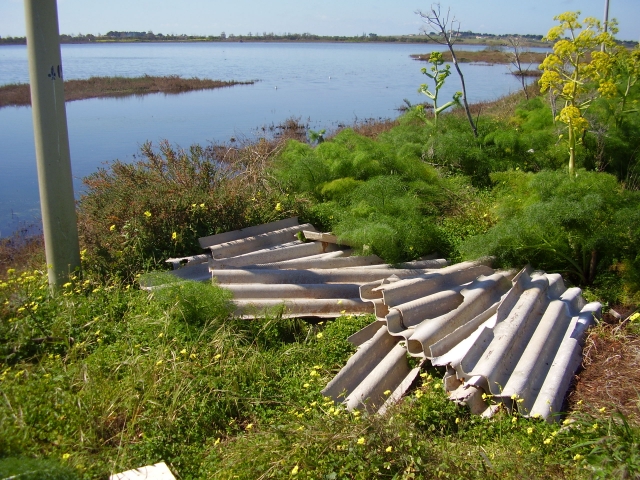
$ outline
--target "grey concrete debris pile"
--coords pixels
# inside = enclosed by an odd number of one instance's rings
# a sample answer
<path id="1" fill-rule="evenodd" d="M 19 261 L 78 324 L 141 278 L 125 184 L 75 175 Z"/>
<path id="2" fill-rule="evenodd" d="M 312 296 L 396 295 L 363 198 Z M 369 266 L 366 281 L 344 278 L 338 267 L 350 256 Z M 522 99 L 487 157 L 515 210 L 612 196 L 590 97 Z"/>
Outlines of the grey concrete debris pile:
<path id="1" fill-rule="evenodd" d="M 262 317 L 269 308 L 284 304 L 284 316 L 334 318 L 344 314 L 375 313 L 377 320 L 349 339 L 360 348 L 322 392 L 350 409 L 360 408 L 382 413 L 411 387 L 425 362 L 446 368 L 444 387 L 452 401 L 468 406 L 473 413 L 491 416 L 500 404 L 528 416 L 540 416 L 551 421 L 559 411 L 573 375 L 580 364 L 585 331 L 600 314 L 601 304 L 586 304 L 578 288 L 566 288 L 560 275 L 534 272 L 528 267 L 519 272 L 493 270 L 490 260 L 461 263 L 449 266 L 443 259 L 425 259 L 392 268 L 376 256 L 356 256 L 333 235 L 319 232 L 310 224 L 300 225 L 296 217 L 199 239 L 205 254 L 168 260 L 176 268 L 173 272 L 178 278 L 214 282 L 233 292 L 237 315 L 247 318 Z M 410 368 L 409 357 L 416 357 L 415 368 Z"/>
<path id="2" fill-rule="evenodd" d="M 533 272 L 528 267 L 519 272 L 495 271 L 485 263 L 466 262 L 410 278 L 401 279 L 393 277 L 361 286 L 361 299 L 373 303 L 378 320 L 349 339 L 360 347 L 322 393 L 344 403 L 348 409 L 361 408 L 382 413 L 406 391 L 419 373 L 420 367 L 409 369 L 408 355 L 446 368 L 443 385 L 451 400 L 469 407 L 473 413 L 491 416 L 501 404 L 526 416 L 538 416 L 551 421 L 559 411 L 573 376 L 581 362 L 585 331 L 601 313 L 600 303 L 585 303 L 578 288 L 566 288 L 560 275 Z"/>
<path id="3" fill-rule="evenodd" d="M 301 224 L 294 218 L 211 236 L 199 239 L 201 247 L 208 249 L 210 253 L 166 260 L 174 266 L 173 274 L 185 280 L 208 281 L 212 279 L 221 286 L 233 292 L 237 315 L 247 318 L 263 316 L 269 309 L 284 305 L 283 317 L 308 317 L 335 318 L 343 314 L 358 314 L 373 313 L 374 306 L 360 298 L 359 291 L 361 285 L 393 275 L 402 278 L 427 273 L 448 265 L 444 259 L 427 259 L 403 264 L 396 268 L 386 265 L 377 255 L 356 256 L 348 246 L 340 244 L 334 235 L 319 232 L 310 224 Z"/>

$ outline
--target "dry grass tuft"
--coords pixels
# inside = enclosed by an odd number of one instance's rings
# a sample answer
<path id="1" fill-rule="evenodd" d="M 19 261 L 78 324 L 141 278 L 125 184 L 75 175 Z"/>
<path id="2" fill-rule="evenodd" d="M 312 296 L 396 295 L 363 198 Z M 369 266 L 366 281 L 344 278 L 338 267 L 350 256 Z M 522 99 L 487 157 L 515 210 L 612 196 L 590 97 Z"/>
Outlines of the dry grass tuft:
<path id="1" fill-rule="evenodd" d="M 631 334 L 621 326 L 604 323 L 592 330 L 586 341 L 583 353 L 583 369 L 576 377 L 575 389 L 571 393 L 568 399 L 569 407 L 574 408 L 579 401 L 583 402 L 586 406 L 594 411 L 604 407 L 608 409 L 618 409 L 634 423 L 640 422 L 640 338 Z"/>
<path id="2" fill-rule="evenodd" d="M 7 269 L 13 268 L 19 271 L 31 270 L 42 267 L 45 263 L 44 246 L 44 240 L 42 234 L 35 234 L 31 233 L 30 229 L 22 229 L 17 231 L 10 237 L 4 238 L 0 238 L 0 279 L 7 279 Z"/>
<path id="3" fill-rule="evenodd" d="M 380 120 L 370 119 L 367 120 L 356 122 L 351 128 L 357 133 L 366 137 L 374 139 L 381 134 L 389 131 L 399 124 L 397 120 L 388 119 Z"/>

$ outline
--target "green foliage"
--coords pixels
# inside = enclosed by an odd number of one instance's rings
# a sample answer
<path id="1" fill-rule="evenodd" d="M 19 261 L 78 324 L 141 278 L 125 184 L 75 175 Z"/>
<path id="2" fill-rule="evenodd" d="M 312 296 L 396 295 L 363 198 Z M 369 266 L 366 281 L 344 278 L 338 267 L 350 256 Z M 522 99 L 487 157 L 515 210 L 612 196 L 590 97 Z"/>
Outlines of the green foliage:
<path id="1" fill-rule="evenodd" d="M 0 478 L 4 479 L 37 480 L 76 480 L 81 477 L 72 469 L 57 462 L 49 460 L 28 458 L 9 457 L 7 458 L 0 458 Z"/>
<path id="2" fill-rule="evenodd" d="M 4 399 L 0 406 L 0 456 L 54 458 L 80 472 L 83 477 L 92 478 L 163 460 L 171 464 L 183 477 L 200 478 L 199 468 L 221 439 L 249 433 L 253 424 L 275 422 L 287 410 L 321 398 L 319 391 L 355 350 L 345 339 L 373 318 L 343 317 L 333 322 L 312 325 L 298 320 L 285 320 L 276 315 L 252 321 L 239 320 L 231 317 L 230 292 L 205 283 L 179 282 L 149 293 L 118 284 L 103 285 L 93 280 L 71 280 L 59 296 L 48 295 L 46 272 L 27 272 L 21 276 L 12 272 L 7 280 L 0 283 L 0 320 L 3 354 L 0 358 L 0 386 Z M 34 335 L 47 341 L 34 342 Z"/>
<path id="3" fill-rule="evenodd" d="M 614 48 L 615 42 L 612 33 L 607 32 L 597 19 L 588 17 L 583 20 L 584 26 L 578 20 L 580 12 L 566 12 L 553 18 L 561 23 L 548 31 L 546 38 L 551 41 L 555 41 L 552 54 L 547 55 L 540 67 L 544 72 L 539 82 L 543 93 L 549 90 L 564 100 L 565 104 L 555 119 L 567 125 L 569 149 L 569 172 L 573 177 L 575 170 L 575 149 L 578 141 L 589 124 L 584 114 L 591 103 L 592 97 L 596 93 L 608 95 L 615 88 L 611 80 L 612 73 L 610 49 Z M 615 22 L 611 22 L 610 29 L 616 33 Z M 593 87 L 592 83 L 599 87 L 597 92 Z M 606 47 L 603 51 L 597 51 L 601 46 Z M 590 61 L 586 61 L 590 53 Z"/>
<path id="4" fill-rule="evenodd" d="M 496 212 L 500 221 L 487 234 L 469 239 L 462 248 L 468 257 L 495 255 L 501 265 L 518 267 L 527 263 L 547 271 L 557 271 L 568 274 L 575 281 L 582 284 L 592 283 L 597 271 L 605 271 L 624 258 L 636 258 L 638 251 L 634 211 L 640 206 L 640 198 L 636 193 L 621 189 L 613 175 L 582 171 L 574 179 L 570 179 L 558 172 L 544 171 L 536 175 L 513 172 L 492 175 L 499 197 Z"/>
<path id="5" fill-rule="evenodd" d="M 406 143 L 400 149 L 395 148 L 396 139 L 385 140 L 390 135 L 377 141 L 358 135 L 350 129 L 339 133 L 332 141 L 323 143 L 314 149 L 292 141 L 283 152 L 276 166 L 275 175 L 285 187 L 296 194 L 311 197 L 315 203 L 307 213 L 318 226 L 328 229 L 366 253 L 374 253 L 391 263 L 417 258 L 434 251 L 440 244 L 435 217 L 449 204 L 444 194 L 445 186 L 457 187 L 439 176 L 437 171 L 420 160 L 421 146 L 416 142 Z"/>
<path id="6" fill-rule="evenodd" d="M 447 109 L 456 105 L 460 105 L 460 99 L 462 96 L 462 92 L 456 92 L 453 96 L 452 100 L 438 107 L 438 97 L 440 89 L 444 86 L 446 78 L 451 74 L 450 69 L 450 65 L 448 64 L 441 68 L 444 63 L 442 52 L 433 51 L 427 61 L 432 65 L 428 70 L 426 67 L 421 69 L 422 73 L 432 79 L 435 85 L 432 93 L 426 84 L 422 84 L 418 91 L 430 98 L 433 104 L 434 124 L 437 126 L 439 115 Z M 424 109 L 419 107 L 422 114 Z"/>
<path id="7" fill-rule="evenodd" d="M 102 169 L 86 178 L 87 189 L 79 202 L 79 231 L 88 256 L 87 267 L 96 273 L 114 275 L 129 281 L 140 271 L 161 268 L 166 258 L 200 253 L 197 238 L 274 220 L 295 214 L 295 205 L 283 204 L 277 193 L 264 188 L 266 184 L 259 181 L 265 159 L 272 154 L 273 145 L 260 141 L 250 149 L 203 148 L 196 145 L 187 150 L 176 150 L 164 141 L 157 152 L 148 142 L 142 147 L 140 160 L 132 164 L 115 161 L 108 170 Z"/>

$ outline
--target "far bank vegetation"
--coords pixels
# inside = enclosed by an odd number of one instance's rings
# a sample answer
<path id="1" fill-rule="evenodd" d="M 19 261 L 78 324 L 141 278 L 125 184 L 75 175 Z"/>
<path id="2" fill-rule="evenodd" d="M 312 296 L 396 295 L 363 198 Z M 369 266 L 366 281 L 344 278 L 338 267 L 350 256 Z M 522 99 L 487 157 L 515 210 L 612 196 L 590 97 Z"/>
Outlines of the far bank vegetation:
<path id="1" fill-rule="evenodd" d="M 456 55 L 459 62 L 468 63 L 506 64 L 511 64 L 511 57 L 508 52 L 496 47 L 489 47 L 482 50 L 473 51 L 465 50 L 457 50 Z M 544 59 L 546 55 L 545 53 L 533 52 L 526 51 L 520 54 L 520 59 L 523 64 L 531 64 L 537 67 Z M 430 57 L 431 53 L 424 54 L 414 54 L 410 56 L 417 60 L 424 61 L 428 61 Z M 443 51 L 443 60 L 446 62 L 452 62 L 451 52 Z"/>
<path id="2" fill-rule="evenodd" d="M 151 76 L 145 75 L 140 77 L 92 77 L 88 79 L 65 81 L 65 101 L 70 101 L 102 97 L 118 97 L 156 93 L 174 94 L 197 90 L 213 89 L 245 84 L 253 84 L 255 81 L 226 81 L 195 78 L 183 78 L 177 75 L 163 76 Z M 30 105 L 31 101 L 29 84 L 8 84 L 0 87 L 0 107 Z"/>

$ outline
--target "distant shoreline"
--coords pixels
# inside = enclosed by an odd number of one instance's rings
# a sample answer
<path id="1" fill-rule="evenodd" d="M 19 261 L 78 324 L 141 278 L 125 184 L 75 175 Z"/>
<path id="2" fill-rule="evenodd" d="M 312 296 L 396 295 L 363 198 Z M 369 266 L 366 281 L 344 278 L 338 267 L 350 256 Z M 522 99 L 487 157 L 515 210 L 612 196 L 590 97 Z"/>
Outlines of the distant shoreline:
<path id="1" fill-rule="evenodd" d="M 223 88 L 238 85 L 246 85 L 255 83 L 255 81 L 227 81 L 193 78 L 184 78 L 177 76 L 144 76 L 140 77 L 93 77 L 82 80 L 69 80 L 64 82 L 65 102 L 92 98 L 121 97 L 157 93 L 176 94 L 190 91 Z M 31 104 L 30 84 L 10 84 L 0 86 L 0 108 L 10 106 L 26 106 Z"/>
<path id="2" fill-rule="evenodd" d="M 223 32 L 219 35 L 164 35 L 160 33 L 144 32 L 111 31 L 104 35 L 81 34 L 75 35 L 60 34 L 60 44 L 141 43 L 257 43 L 370 43 L 379 44 L 394 43 L 435 45 L 439 43 L 431 39 L 430 35 L 420 34 L 390 35 L 379 35 L 372 33 L 355 36 L 324 36 L 307 33 L 294 33 L 276 34 L 267 32 L 243 35 L 226 34 Z M 469 31 L 456 33 L 455 44 L 460 45 L 493 46 L 508 46 L 508 38 L 518 38 L 520 46 L 528 48 L 535 47 L 547 48 L 552 46 L 553 42 L 544 41 L 542 35 L 528 34 L 499 34 L 476 33 Z M 0 37 L 0 45 L 26 45 L 26 37 Z M 629 48 L 635 47 L 639 43 L 631 40 L 618 40 L 619 44 Z"/>
<path id="3" fill-rule="evenodd" d="M 291 34 L 293 35 L 267 37 L 259 36 L 236 36 L 223 38 L 212 36 L 205 37 L 185 36 L 154 36 L 150 38 L 140 37 L 110 37 L 104 36 L 98 37 L 91 35 L 74 37 L 66 35 L 61 35 L 61 44 L 107 44 L 122 43 L 126 44 L 139 43 L 355 43 L 392 44 L 396 43 L 423 45 L 439 45 L 425 35 L 412 35 L 361 37 L 319 36 L 304 34 Z M 475 36 L 470 35 L 457 38 L 456 45 L 500 46 L 505 45 L 507 36 Z M 521 45 L 527 47 L 550 47 L 552 43 L 544 42 L 537 38 L 521 38 Z M 26 45 L 26 37 L 9 37 L 0 39 L 0 45 Z"/>

